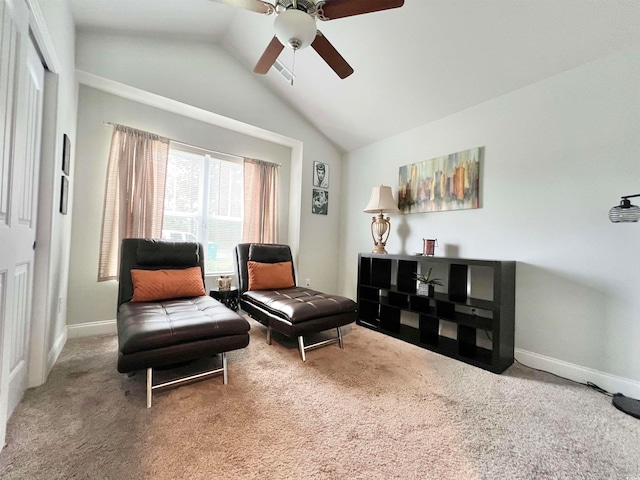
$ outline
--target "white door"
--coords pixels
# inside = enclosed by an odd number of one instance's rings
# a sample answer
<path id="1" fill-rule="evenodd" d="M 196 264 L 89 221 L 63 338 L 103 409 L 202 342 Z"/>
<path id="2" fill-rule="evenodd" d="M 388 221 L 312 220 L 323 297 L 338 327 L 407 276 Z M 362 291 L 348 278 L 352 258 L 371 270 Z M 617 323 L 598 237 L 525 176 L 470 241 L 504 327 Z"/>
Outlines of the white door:
<path id="1" fill-rule="evenodd" d="M 2 179 L 0 186 L 0 343 L 2 350 L 0 357 L 0 449 L 4 443 L 7 420 L 23 396 L 27 386 L 28 372 L 28 351 L 31 315 L 38 180 L 41 133 L 44 69 L 28 34 L 28 12 L 22 0 L 2 0 L 0 40 L 0 164 Z"/>

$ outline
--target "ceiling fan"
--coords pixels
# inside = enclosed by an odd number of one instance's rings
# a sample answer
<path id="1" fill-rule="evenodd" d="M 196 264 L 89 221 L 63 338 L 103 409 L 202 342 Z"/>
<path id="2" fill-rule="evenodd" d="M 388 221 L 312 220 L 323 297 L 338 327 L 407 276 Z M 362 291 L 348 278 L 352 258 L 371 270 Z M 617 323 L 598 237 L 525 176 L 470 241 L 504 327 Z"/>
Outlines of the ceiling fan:
<path id="1" fill-rule="evenodd" d="M 211 0 L 216 2 L 239 7 L 266 15 L 277 15 L 274 23 L 275 35 L 258 61 L 254 69 L 255 73 L 266 74 L 274 63 L 286 45 L 296 51 L 311 46 L 335 72 L 342 80 L 353 73 L 353 69 L 320 31 L 316 28 L 316 19 L 325 21 L 400 7 L 404 4 L 404 0 L 277 0 L 273 3 L 261 0 Z"/>

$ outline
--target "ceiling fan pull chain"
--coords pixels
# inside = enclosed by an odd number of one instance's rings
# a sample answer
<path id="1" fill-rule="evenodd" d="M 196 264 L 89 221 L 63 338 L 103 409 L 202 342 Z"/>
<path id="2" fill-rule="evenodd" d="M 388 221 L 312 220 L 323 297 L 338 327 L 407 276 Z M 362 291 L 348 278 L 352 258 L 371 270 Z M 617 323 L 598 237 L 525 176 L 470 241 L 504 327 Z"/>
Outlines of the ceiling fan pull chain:
<path id="1" fill-rule="evenodd" d="M 292 76 L 290 81 L 291 85 L 292 87 L 294 83 L 295 73 L 295 63 L 296 53 L 297 49 L 294 49 L 293 52 L 292 71 Z"/>

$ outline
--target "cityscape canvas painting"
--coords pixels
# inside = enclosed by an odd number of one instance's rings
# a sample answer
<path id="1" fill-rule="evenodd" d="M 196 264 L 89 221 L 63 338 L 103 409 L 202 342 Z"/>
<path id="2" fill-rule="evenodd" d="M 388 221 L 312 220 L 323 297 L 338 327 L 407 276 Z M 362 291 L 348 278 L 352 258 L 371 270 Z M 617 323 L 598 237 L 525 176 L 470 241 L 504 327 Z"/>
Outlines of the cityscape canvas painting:
<path id="1" fill-rule="evenodd" d="M 483 152 L 483 146 L 400 167 L 399 171 L 398 206 L 400 213 L 404 214 L 479 208 L 480 163 Z"/>

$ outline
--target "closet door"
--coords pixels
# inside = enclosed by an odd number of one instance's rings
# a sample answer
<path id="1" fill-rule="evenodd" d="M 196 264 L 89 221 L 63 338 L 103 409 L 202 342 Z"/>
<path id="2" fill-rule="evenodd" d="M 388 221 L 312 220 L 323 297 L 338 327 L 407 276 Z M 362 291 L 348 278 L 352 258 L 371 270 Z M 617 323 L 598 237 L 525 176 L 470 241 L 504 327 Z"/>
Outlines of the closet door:
<path id="1" fill-rule="evenodd" d="M 0 343 L 1 347 L 0 362 L 0 448 L 4 443 L 7 420 L 23 396 L 27 386 L 28 370 L 28 352 L 32 305 L 38 181 L 40 155 L 44 69 L 28 34 L 28 10 L 22 0 L 1 0 L 0 23 L 0 169 L 1 175 L 0 192 Z"/>

